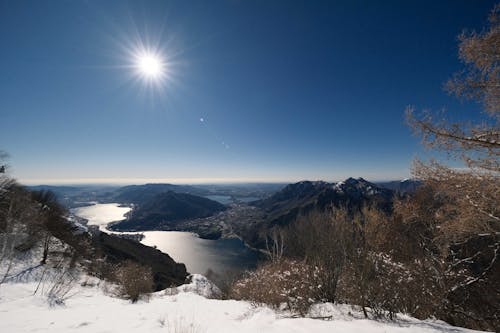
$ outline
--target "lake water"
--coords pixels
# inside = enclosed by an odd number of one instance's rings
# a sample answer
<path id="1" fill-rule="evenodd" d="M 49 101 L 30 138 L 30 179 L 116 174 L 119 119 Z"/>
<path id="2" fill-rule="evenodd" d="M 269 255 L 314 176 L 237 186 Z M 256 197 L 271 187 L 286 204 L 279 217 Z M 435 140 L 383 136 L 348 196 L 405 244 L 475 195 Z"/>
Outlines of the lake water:
<path id="1" fill-rule="evenodd" d="M 208 198 L 208 199 L 216 201 L 225 205 L 227 205 L 233 202 L 231 196 L 219 195 L 209 195 L 204 197 Z"/>
<path id="2" fill-rule="evenodd" d="M 101 231 L 109 232 L 106 228 L 107 224 L 114 221 L 119 221 L 125 219 L 124 215 L 132 209 L 129 207 L 120 207 L 120 205 L 115 203 L 108 203 L 106 204 L 95 204 L 88 206 L 80 207 L 71 209 L 71 212 L 77 216 L 81 217 L 88 220 L 88 225 L 98 225 Z"/>
<path id="3" fill-rule="evenodd" d="M 144 237 L 141 243 L 150 246 L 155 246 L 160 250 L 171 256 L 175 261 L 185 263 L 189 273 L 206 273 L 208 269 L 220 274 L 230 271 L 238 271 L 249 268 L 254 268 L 260 255 L 247 247 L 238 239 L 231 239 L 209 240 L 199 238 L 195 234 L 187 232 L 167 231 L 148 231 L 143 233 Z M 116 221 L 123 220 L 125 214 L 131 209 L 128 207 L 121 207 L 115 203 L 110 203 L 106 204 L 96 204 L 89 206 L 71 209 L 72 213 L 88 220 L 88 225 L 99 225 L 100 230 L 110 233 L 115 233 L 106 229 L 106 225 L 111 222 Z"/>

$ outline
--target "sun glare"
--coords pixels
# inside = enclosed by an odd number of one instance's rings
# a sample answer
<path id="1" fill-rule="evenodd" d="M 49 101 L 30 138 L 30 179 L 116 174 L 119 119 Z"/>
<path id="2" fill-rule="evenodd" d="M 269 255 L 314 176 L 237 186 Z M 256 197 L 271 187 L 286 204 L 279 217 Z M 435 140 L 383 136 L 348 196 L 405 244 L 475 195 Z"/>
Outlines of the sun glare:
<path id="1" fill-rule="evenodd" d="M 136 88 L 140 88 L 141 95 L 143 92 L 155 97 L 162 97 L 171 92 L 170 88 L 176 79 L 176 64 L 167 43 L 163 44 L 151 37 L 147 38 L 142 38 L 138 37 L 134 39 L 124 38 L 125 42 L 121 43 L 121 56 L 123 60 L 123 65 L 119 68 L 125 68 L 129 75 L 130 80 Z"/>
<path id="2" fill-rule="evenodd" d="M 150 54 L 145 54 L 137 57 L 137 61 L 136 65 L 139 72 L 143 77 L 150 79 L 155 79 L 159 78 L 164 75 L 165 69 L 165 65 L 162 60 L 158 55 Z"/>

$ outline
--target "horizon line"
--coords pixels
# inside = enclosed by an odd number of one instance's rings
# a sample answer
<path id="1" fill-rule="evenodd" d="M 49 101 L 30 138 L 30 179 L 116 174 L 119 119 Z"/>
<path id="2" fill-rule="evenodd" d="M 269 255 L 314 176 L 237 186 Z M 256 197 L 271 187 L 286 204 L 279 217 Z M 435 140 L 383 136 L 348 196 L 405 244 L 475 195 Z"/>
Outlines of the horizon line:
<path id="1" fill-rule="evenodd" d="M 300 178 L 294 179 L 264 178 L 26 178 L 17 180 L 20 184 L 29 186 L 46 185 L 57 185 L 61 186 L 80 185 L 128 185 L 151 184 L 164 184 L 189 185 L 244 184 L 281 184 L 296 183 L 302 181 L 322 181 L 335 183 L 346 179 L 338 179 L 334 180 L 330 179 Z M 399 178 L 389 179 L 368 179 L 364 177 L 353 177 L 351 178 L 363 178 L 372 182 L 376 182 L 399 181 Z"/>

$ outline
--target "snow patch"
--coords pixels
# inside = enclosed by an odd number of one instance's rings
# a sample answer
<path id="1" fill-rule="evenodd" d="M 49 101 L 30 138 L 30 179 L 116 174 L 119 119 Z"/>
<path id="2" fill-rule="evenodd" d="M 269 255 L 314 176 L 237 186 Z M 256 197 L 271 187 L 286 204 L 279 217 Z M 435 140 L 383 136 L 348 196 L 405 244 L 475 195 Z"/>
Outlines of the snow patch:
<path id="1" fill-rule="evenodd" d="M 190 292 L 208 298 L 219 298 L 222 294 L 221 290 L 214 284 L 204 276 L 200 274 L 192 274 L 187 278 L 189 283 L 174 288 L 170 288 L 165 291 L 165 294 L 169 294 L 174 295 L 183 292 L 185 293 Z"/>

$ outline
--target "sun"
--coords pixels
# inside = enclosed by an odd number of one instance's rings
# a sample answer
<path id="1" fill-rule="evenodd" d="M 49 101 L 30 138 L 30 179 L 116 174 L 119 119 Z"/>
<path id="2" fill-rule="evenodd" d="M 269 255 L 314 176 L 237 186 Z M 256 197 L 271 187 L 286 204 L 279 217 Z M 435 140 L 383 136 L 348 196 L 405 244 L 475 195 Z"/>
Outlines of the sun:
<path id="1" fill-rule="evenodd" d="M 122 45 L 122 57 L 125 63 L 119 67 L 126 69 L 129 75 L 130 81 L 137 87 L 141 88 L 141 93 L 147 91 L 152 94 L 157 95 L 165 95 L 167 90 L 172 87 L 176 78 L 176 62 L 171 50 L 167 45 L 163 45 L 159 42 L 152 42 L 149 44 L 144 41 L 152 38 L 137 38 L 137 41 L 130 40 Z"/>
<path id="2" fill-rule="evenodd" d="M 138 72 L 143 78 L 151 80 L 161 79 L 165 75 L 166 69 L 166 65 L 160 55 L 149 53 L 145 53 L 136 57 L 136 68 Z"/>

